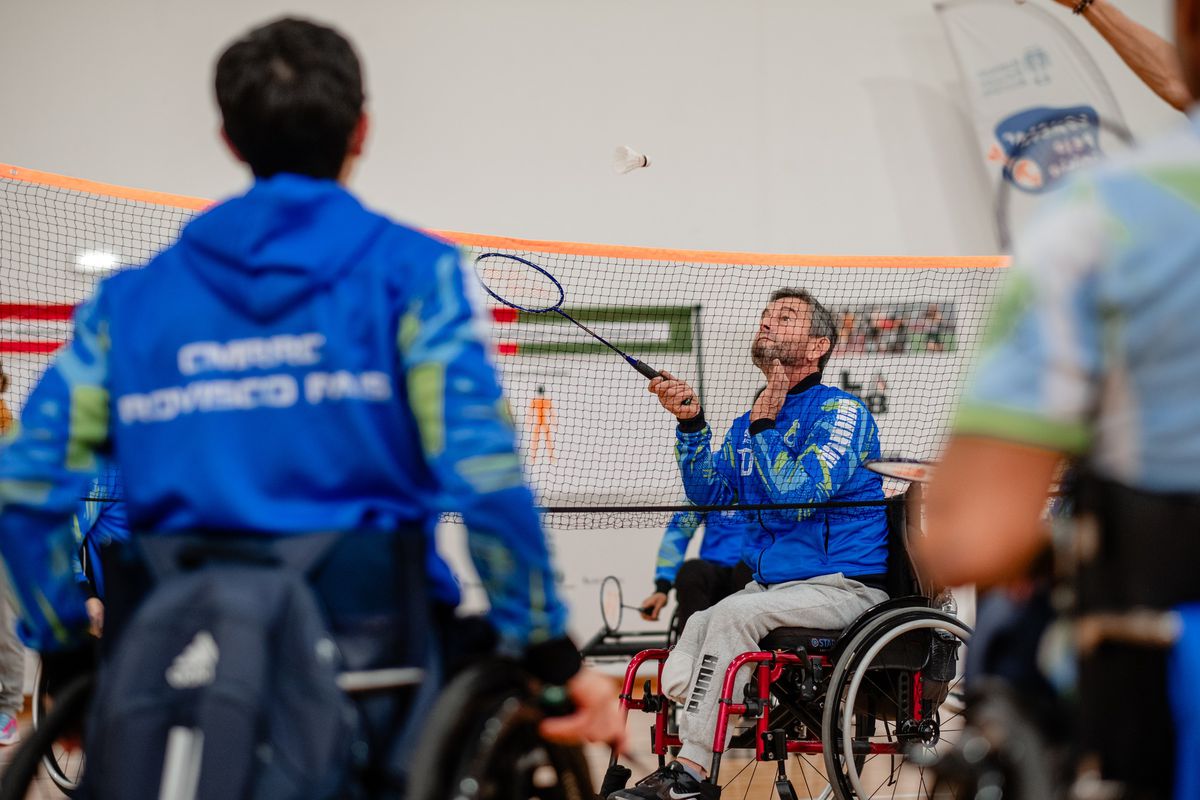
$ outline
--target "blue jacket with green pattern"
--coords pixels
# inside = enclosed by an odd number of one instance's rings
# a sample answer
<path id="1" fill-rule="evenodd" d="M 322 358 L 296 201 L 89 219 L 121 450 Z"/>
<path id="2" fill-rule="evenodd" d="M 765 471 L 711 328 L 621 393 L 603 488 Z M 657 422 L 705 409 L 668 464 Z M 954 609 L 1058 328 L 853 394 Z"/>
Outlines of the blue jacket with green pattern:
<path id="1" fill-rule="evenodd" d="M 211 530 L 279 537 L 317 531 L 406 531 L 428 536 L 442 509 L 460 510 L 469 530 L 470 551 L 491 599 L 491 619 L 511 650 L 565 634 L 566 611 L 557 595 L 545 537 L 518 462 L 509 414 L 470 303 L 458 252 L 452 246 L 366 210 L 335 182 L 285 174 L 259 181 L 244 195 L 217 205 L 188 224 L 177 242 L 142 267 L 112 275 L 76 313 L 74 336 L 29 397 L 19 425 L 0 453 L 0 546 L 21 605 L 26 640 L 38 649 L 66 645 L 87 623 L 71 569 L 72 517 L 95 472 L 97 453 L 110 453 L 123 476 L 130 528 L 156 534 Z"/>

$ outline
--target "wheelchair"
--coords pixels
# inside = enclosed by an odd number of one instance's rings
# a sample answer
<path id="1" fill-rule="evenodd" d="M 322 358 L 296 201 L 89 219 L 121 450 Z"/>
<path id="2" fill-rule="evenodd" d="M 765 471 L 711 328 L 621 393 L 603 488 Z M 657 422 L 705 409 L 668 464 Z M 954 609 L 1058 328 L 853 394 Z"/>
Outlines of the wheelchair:
<path id="1" fill-rule="evenodd" d="M 43 751 L 41 763 L 51 781 L 65 795 L 72 796 L 78 787 L 85 762 L 85 755 L 80 738 L 67 731 L 65 735 L 53 731 L 49 734 L 43 733 L 52 712 L 56 709 L 55 700 L 79 703 L 70 699 L 75 695 L 85 696 L 87 690 L 63 691 L 53 685 L 40 661 L 34 680 L 31 704 L 32 725 L 38 735 L 49 737 Z"/>
<path id="2" fill-rule="evenodd" d="M 920 580 L 908 555 L 907 542 L 920 534 L 921 486 L 916 485 L 888 501 L 888 600 L 866 611 L 845 630 L 821 630 L 803 627 L 776 628 L 759 642 L 759 649 L 735 657 L 723 677 L 709 779 L 727 794 L 797 800 L 801 798 L 933 797 L 933 783 L 925 767 L 944 749 L 954 747 L 963 728 L 960 665 L 973 630 L 959 619 L 950 593 Z M 635 655 L 627 669 L 620 696 L 623 710 L 652 714 L 651 747 L 661 767 L 680 740 L 667 729 L 676 704 L 646 679 L 639 697 L 635 687 L 642 666 L 657 664 L 658 686 L 669 649 L 650 649 Z M 600 796 L 624 787 L 631 774 L 614 750 Z M 745 668 L 752 672 L 742 698 L 733 696 L 738 674 Z M 739 715 L 745 727 L 734 729 Z"/>
<path id="3" fill-rule="evenodd" d="M 452 797 L 464 800 L 592 800 L 590 773 L 580 747 L 547 742 L 538 735 L 538 725 L 549 709 L 516 663 L 499 659 L 487 659 L 463 670 L 443 689 L 430 714 L 413 756 L 408 800 L 442 800 Z M 69 797 L 76 790 L 82 766 L 82 750 L 78 750 L 78 760 L 63 761 L 64 737 L 78 738 L 92 693 L 93 676 L 81 676 L 56 695 L 56 703 L 31 736 L 22 742 L 6 767 L 0 787 L 0 800 L 17 800 L 28 795 L 42 764 L 62 792 Z M 340 682 L 349 694 L 389 691 L 407 686 L 421 677 L 416 670 L 384 670 L 373 673 L 343 673 Z"/>
<path id="4" fill-rule="evenodd" d="M 429 623 L 442 629 L 441 661 L 437 696 L 417 701 L 416 689 L 435 677 L 419 667 L 383 665 L 342 671 L 336 677 L 337 690 L 359 702 L 360 719 L 370 714 L 370 704 L 390 733 L 373 742 L 379 751 L 369 752 L 372 740 L 366 729 L 351 742 L 347 776 L 339 785 L 320 789 L 322 797 L 356 800 L 365 796 L 397 797 L 400 788 L 410 800 L 440 800 L 451 797 L 463 800 L 583 800 L 591 796 L 590 776 L 580 748 L 543 741 L 538 725 L 548 715 L 570 711 L 563 691 L 538 684 L 517 662 L 493 656 L 494 636 L 471 635 L 480 626 L 468 618 L 433 619 Z M 94 676 L 96 662 L 59 665 L 77 667 L 81 675 L 64 676 L 58 686 L 42 681 L 48 712 L 14 754 L 0 779 L 0 800 L 25 798 L 44 761 L 62 766 L 61 744 L 87 744 L 87 734 L 97 737 L 87 755 L 99 758 L 109 729 L 100 730 L 96 719 L 84 724 L 95 703 L 130 696 L 103 692 Z M 239 542 L 188 537 L 142 541 L 145 563 L 157 565 L 155 575 L 166 584 L 177 574 L 215 569 L 239 569 L 243 580 L 250 567 L 307 574 L 306 566 L 328 553 L 331 536 L 318 539 Z M 177 722 L 166 733 L 162 748 L 149 764 L 138 772 L 139 781 L 159 780 L 158 797 L 183 800 L 213 793 L 213 783 L 203 789 L 202 774 L 219 774 L 225 766 L 217 756 L 206 757 L 202 735 Z M 245 786 L 257 785 L 270 798 L 299 796 L 291 779 L 255 785 L 254 766 L 249 766 Z M 93 780 L 71 774 L 72 785 L 81 780 L 83 794 L 119 791 L 106 783 L 103 768 Z M 136 695 L 136 709 L 147 713 L 178 696 L 159 692 L 151 681 L 152 704 Z M 265 712 L 257 705 L 239 718 L 243 733 L 265 726 Z M 402 762 L 404 786 L 379 769 L 384 760 L 395 757 Z M 262 765 L 277 757 L 255 737 L 244 741 L 260 742 L 253 753 Z M 409 695 L 391 707 L 372 702 L 396 694 Z M 111 675 L 121 675 L 118 649 L 108 662 Z M 308 749 L 316 759 L 325 757 L 318 746 Z M 148 792 L 137 796 L 153 796 L 154 787 L 138 784 Z M 121 636 L 133 636 L 137 629 L 129 626 Z M 114 774 L 115 761 L 101 765 Z"/>

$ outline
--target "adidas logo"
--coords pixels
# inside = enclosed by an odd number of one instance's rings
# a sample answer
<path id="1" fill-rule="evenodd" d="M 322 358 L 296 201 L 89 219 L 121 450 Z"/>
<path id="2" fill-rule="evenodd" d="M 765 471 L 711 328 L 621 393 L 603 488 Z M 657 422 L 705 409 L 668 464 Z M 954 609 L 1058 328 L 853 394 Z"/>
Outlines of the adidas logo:
<path id="1" fill-rule="evenodd" d="M 216 641 L 208 631 L 200 631 L 174 660 L 165 675 L 168 684 L 175 689 L 195 688 L 211 684 L 215 677 L 215 671 L 219 656 L 219 650 Z"/>

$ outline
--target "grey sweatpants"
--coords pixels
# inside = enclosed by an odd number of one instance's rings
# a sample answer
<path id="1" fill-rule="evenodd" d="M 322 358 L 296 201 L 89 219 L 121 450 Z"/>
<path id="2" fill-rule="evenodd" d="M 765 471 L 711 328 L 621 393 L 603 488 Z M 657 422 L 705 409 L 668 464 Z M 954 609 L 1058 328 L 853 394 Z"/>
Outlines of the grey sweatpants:
<path id="1" fill-rule="evenodd" d="M 809 579 L 764 587 L 754 582 L 710 608 L 691 617 L 665 664 L 662 675 L 663 692 L 680 704 L 679 734 L 683 744 L 679 755 L 709 769 L 718 714 L 718 701 L 727 667 L 738 654 L 758 649 L 758 641 L 775 628 L 799 626 L 833 630 L 846 627 L 868 608 L 888 598 L 886 593 L 836 573 Z M 740 670 L 734 693 L 735 702 L 740 702 L 743 690 L 751 675 L 751 669 Z"/>

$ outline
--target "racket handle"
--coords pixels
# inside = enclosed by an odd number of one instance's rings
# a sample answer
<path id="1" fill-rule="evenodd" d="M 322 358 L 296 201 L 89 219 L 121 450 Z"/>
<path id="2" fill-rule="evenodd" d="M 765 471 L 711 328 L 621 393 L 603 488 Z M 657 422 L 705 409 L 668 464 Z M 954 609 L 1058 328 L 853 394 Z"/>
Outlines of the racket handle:
<path id="1" fill-rule="evenodd" d="M 660 377 L 661 373 L 643 362 L 631 358 L 630 363 L 633 367 L 636 370 L 644 376 L 649 379 Z"/>
<path id="2" fill-rule="evenodd" d="M 630 358 L 629 362 L 633 368 L 647 378 L 650 379 L 661 377 L 661 373 L 643 362 L 639 360 Z M 685 406 L 691 405 L 693 399 L 687 398 L 681 404 Z"/>

